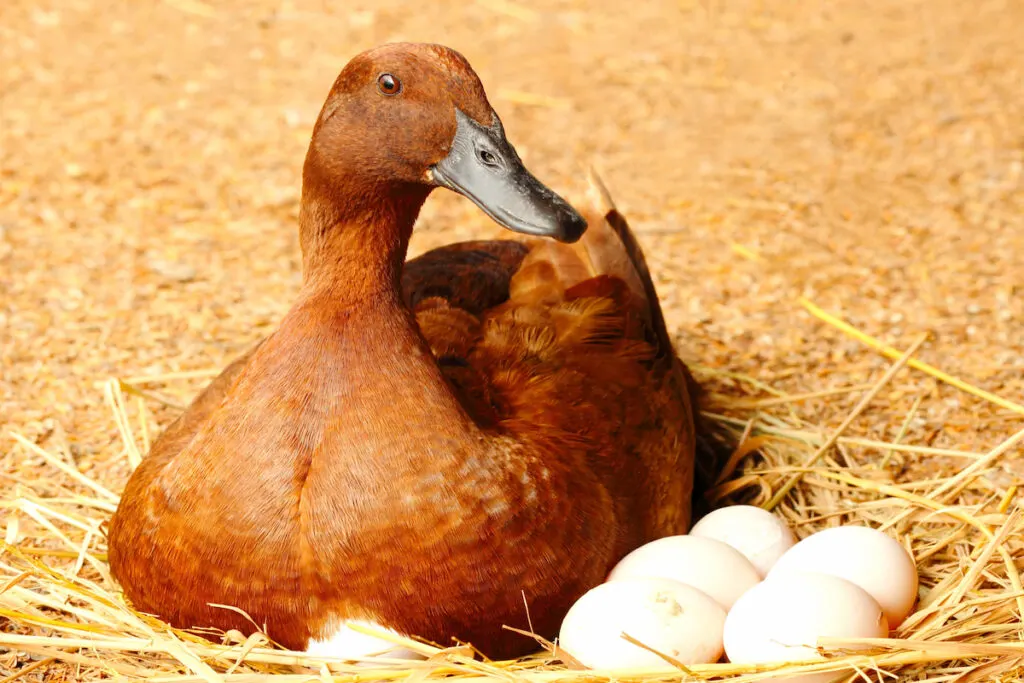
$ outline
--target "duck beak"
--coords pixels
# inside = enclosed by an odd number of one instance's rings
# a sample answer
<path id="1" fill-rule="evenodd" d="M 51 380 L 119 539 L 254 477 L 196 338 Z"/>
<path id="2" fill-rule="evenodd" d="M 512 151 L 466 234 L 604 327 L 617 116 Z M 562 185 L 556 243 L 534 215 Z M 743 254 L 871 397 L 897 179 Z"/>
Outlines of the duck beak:
<path id="1" fill-rule="evenodd" d="M 507 140 L 497 115 L 491 128 L 484 127 L 456 109 L 457 129 L 448 155 L 430 168 L 433 181 L 470 199 L 494 220 L 505 228 L 529 235 L 550 237 L 566 243 L 576 242 L 587 228 L 586 220 L 562 198 L 535 178 L 524 166 L 515 150 Z"/>

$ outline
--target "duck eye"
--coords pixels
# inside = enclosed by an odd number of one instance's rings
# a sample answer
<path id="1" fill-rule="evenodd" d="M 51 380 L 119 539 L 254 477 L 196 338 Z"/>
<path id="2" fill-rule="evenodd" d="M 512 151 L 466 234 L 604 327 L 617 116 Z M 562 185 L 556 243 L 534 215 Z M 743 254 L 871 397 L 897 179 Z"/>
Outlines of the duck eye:
<path id="1" fill-rule="evenodd" d="M 377 80 L 377 86 L 380 93 L 391 96 L 396 95 L 401 92 L 402 86 L 401 81 L 396 77 L 389 73 L 384 73 L 379 76 Z"/>
<path id="2" fill-rule="evenodd" d="M 482 163 L 488 166 L 497 166 L 497 160 L 493 154 L 490 151 L 481 149 L 477 151 L 478 156 Z"/>

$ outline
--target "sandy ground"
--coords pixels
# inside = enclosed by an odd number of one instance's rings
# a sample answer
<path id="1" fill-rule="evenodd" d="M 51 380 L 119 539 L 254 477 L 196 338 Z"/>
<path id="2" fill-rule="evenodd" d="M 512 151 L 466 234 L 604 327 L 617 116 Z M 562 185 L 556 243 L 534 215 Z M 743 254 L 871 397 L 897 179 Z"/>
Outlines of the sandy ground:
<path id="1" fill-rule="evenodd" d="M 807 314 L 798 299 L 802 296 L 901 349 L 922 332 L 933 333 L 920 358 L 1011 400 L 1024 403 L 1024 189 L 1024 52 L 1020 48 L 1024 6 L 1018 2 L 878 1 L 804 3 L 736 0 L 613 2 L 476 0 L 458 3 L 364 2 L 32 2 L 4 0 L 0 25 L 0 409 L 0 488 L 33 463 L 5 434 L 13 429 L 59 452 L 119 491 L 127 468 L 100 385 L 108 377 L 218 368 L 272 328 L 297 291 L 299 171 L 312 122 L 336 73 L 353 54 L 378 43 L 399 39 L 444 42 L 464 52 L 480 74 L 513 142 L 538 176 L 571 195 L 583 189 L 583 168 L 595 163 L 643 239 L 681 352 L 721 394 L 768 396 L 753 380 L 788 393 L 808 392 L 876 380 L 887 361 Z M 908 440 L 981 450 L 1020 427 L 1022 418 L 907 370 L 850 432 L 891 438 L 916 397 L 925 398 Z M 437 192 L 424 211 L 412 251 L 489 232 L 489 221 L 464 199 Z M 835 426 L 859 397 L 854 392 L 794 405 L 806 423 Z M 165 391 L 183 401 L 198 385 L 179 381 Z M 174 410 L 151 405 L 154 431 Z"/>

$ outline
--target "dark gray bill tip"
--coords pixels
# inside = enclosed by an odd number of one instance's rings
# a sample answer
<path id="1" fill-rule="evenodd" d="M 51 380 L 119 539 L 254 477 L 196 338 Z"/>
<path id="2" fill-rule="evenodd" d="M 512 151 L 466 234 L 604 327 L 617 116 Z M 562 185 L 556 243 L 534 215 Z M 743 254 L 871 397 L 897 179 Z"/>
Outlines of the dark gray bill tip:
<path id="1" fill-rule="evenodd" d="M 431 168 L 434 182 L 467 197 L 499 224 L 511 230 L 529 235 L 549 237 L 568 243 L 577 242 L 588 227 L 585 219 L 560 196 L 539 181 L 525 168 L 513 147 L 507 140 L 496 115 L 492 127 L 484 127 L 456 109 L 457 129 L 448 155 Z"/>

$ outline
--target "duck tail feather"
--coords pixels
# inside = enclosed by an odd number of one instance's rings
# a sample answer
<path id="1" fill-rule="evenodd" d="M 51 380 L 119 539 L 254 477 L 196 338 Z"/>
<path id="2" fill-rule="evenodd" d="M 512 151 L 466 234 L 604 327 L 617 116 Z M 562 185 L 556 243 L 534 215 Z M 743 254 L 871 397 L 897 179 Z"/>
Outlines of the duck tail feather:
<path id="1" fill-rule="evenodd" d="M 648 321 L 662 353 L 674 354 L 671 340 L 653 282 L 642 249 L 624 217 L 618 210 L 607 188 L 595 170 L 591 168 L 588 174 L 591 204 L 594 208 L 588 212 L 588 227 L 578 246 L 582 256 L 590 265 L 593 275 L 610 275 L 623 281 L 635 295 L 645 302 Z"/>
<path id="2" fill-rule="evenodd" d="M 696 440 L 694 493 L 693 498 L 694 521 L 708 512 L 713 508 L 706 494 L 716 485 L 719 472 L 735 447 L 726 434 L 716 429 L 701 415 L 701 408 L 705 401 L 705 394 L 687 367 L 678 359 L 643 251 L 625 218 L 618 210 L 606 186 L 595 169 L 591 168 L 588 174 L 591 203 L 595 209 L 588 214 L 588 228 L 578 246 L 581 256 L 589 265 L 594 275 L 607 274 L 623 280 L 632 291 L 646 303 L 647 321 L 657 342 L 659 354 L 671 358 L 676 370 L 684 379 L 691 401 Z"/>

